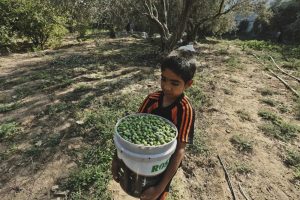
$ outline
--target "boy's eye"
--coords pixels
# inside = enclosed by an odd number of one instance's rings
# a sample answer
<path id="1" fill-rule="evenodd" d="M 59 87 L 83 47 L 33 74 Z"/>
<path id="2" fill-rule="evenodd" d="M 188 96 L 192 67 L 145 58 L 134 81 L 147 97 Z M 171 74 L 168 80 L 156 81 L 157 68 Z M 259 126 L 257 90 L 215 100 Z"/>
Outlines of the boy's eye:
<path id="1" fill-rule="evenodd" d="M 161 77 L 161 81 L 166 81 L 166 78 L 165 77 Z"/>
<path id="2" fill-rule="evenodd" d="M 175 82 L 170 83 L 174 86 L 179 86 L 179 83 Z"/>

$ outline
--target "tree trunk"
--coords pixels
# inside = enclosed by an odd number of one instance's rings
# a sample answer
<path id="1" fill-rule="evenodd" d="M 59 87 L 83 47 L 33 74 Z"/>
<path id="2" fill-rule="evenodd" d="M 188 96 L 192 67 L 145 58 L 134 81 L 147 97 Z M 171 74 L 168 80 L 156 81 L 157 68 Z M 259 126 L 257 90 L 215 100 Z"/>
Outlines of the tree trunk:
<path id="1" fill-rule="evenodd" d="M 110 25 L 109 32 L 110 39 L 111 38 L 116 38 L 116 34 L 114 25 Z"/>
<path id="2" fill-rule="evenodd" d="M 175 47 L 177 43 L 181 38 L 186 26 L 192 7 L 193 4 L 195 0 L 185 0 L 184 2 L 184 6 L 181 15 L 179 19 L 178 28 L 176 31 L 171 34 L 170 33 L 167 24 L 167 11 L 168 11 L 167 7 L 168 1 L 163 0 L 159 2 L 161 2 L 163 10 L 163 20 L 159 20 L 158 9 L 157 11 L 155 4 L 152 2 L 154 1 L 146 0 L 144 2 L 144 4 L 147 12 L 146 15 L 149 19 L 152 22 L 158 27 L 160 35 L 161 35 L 161 50 L 164 54 L 165 53 L 172 51 Z"/>
<path id="3" fill-rule="evenodd" d="M 165 49 L 162 49 L 163 52 L 168 52 L 172 51 L 175 47 L 177 43 L 181 38 L 184 31 L 185 31 L 189 16 L 193 6 L 194 0 L 186 0 L 184 3 L 184 7 L 180 17 L 179 20 L 179 24 L 178 28 L 168 40 L 166 45 Z"/>
<path id="4" fill-rule="evenodd" d="M 187 32 L 186 43 L 193 42 L 197 40 L 197 36 L 198 30 L 196 26 L 192 25 L 191 26 L 190 28 Z"/>
<path id="5" fill-rule="evenodd" d="M 204 30 L 198 30 L 197 33 L 197 37 L 198 41 L 200 39 L 206 39 L 206 36 L 204 35 L 206 35 Z"/>

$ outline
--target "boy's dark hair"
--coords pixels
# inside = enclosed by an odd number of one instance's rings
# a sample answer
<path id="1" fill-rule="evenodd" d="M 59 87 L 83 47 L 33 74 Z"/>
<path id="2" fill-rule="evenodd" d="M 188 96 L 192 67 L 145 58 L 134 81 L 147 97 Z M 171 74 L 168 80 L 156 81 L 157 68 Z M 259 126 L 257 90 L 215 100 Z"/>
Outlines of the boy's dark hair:
<path id="1" fill-rule="evenodd" d="M 184 81 L 186 83 L 190 80 L 192 80 L 194 76 L 196 69 L 196 64 L 187 59 L 176 56 L 171 56 L 166 58 L 162 61 L 161 67 L 161 71 L 164 71 L 165 69 L 169 69 L 176 74 L 181 77 Z"/>

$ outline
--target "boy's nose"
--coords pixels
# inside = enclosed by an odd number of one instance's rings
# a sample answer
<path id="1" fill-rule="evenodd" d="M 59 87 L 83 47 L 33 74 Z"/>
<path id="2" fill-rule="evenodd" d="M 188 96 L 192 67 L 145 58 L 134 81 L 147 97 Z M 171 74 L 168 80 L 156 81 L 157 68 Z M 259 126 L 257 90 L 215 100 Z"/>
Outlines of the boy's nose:
<path id="1" fill-rule="evenodd" d="M 164 88 L 165 91 L 170 91 L 171 89 L 172 88 L 168 85 L 165 85 Z"/>

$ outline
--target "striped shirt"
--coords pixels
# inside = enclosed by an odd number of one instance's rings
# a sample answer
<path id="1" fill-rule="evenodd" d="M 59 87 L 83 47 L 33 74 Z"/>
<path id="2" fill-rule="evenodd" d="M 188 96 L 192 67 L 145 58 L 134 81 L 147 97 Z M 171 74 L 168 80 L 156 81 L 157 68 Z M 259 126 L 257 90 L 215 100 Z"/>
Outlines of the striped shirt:
<path id="1" fill-rule="evenodd" d="M 167 119 L 174 123 L 178 130 L 178 141 L 192 144 L 193 140 L 194 132 L 195 112 L 190 103 L 187 97 L 183 94 L 176 99 L 172 104 L 166 107 L 162 107 L 163 99 L 163 91 L 159 91 L 148 95 L 146 99 L 143 102 L 139 109 L 138 113 L 148 113 L 158 115 Z"/>

